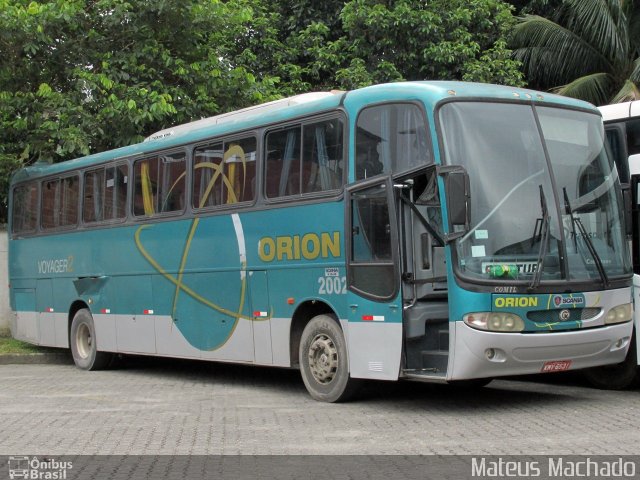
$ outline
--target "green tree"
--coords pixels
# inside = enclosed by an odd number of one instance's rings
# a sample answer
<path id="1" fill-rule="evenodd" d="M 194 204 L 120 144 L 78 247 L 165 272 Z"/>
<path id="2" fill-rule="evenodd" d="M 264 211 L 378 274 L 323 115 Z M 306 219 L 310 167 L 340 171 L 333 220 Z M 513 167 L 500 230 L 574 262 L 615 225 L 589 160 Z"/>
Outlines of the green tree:
<path id="1" fill-rule="evenodd" d="M 228 55 L 238 38 L 249 35 L 247 26 L 254 14 L 249 1 L 231 0 L 227 2 L 188 0 L 49 0 L 39 2 L 23 0 L 0 0 L 0 160 L 0 206 L 6 206 L 7 175 L 19 166 L 39 161 L 55 162 L 140 141 L 145 136 L 157 129 L 276 98 L 276 78 L 267 74 L 258 78 Z M 0 210 L 0 220 L 7 217 Z"/>
<path id="2" fill-rule="evenodd" d="M 640 9 L 638 2 L 629 0 L 565 0 L 550 19 L 534 15 L 525 16 L 516 29 L 513 37 L 514 57 L 523 63 L 526 75 L 531 84 L 540 88 L 550 88 L 557 93 L 586 100 L 597 105 L 640 99 Z"/>
<path id="3" fill-rule="evenodd" d="M 507 0 L 510 5 L 514 6 L 516 15 L 535 14 L 544 17 L 549 18 L 561 4 L 563 0 Z"/>
<path id="4" fill-rule="evenodd" d="M 7 176 L 18 167 L 39 161 L 55 162 L 141 141 L 150 131 L 308 90 L 348 89 L 393 80 L 457 79 L 522 85 L 522 76 L 505 42 L 514 22 L 509 5 L 499 0 L 432 0 L 424 3 L 411 0 L 329 0 L 325 2 L 269 0 L 0 0 L 0 195 L 0 222 L 5 218 Z"/>
<path id="5" fill-rule="evenodd" d="M 333 31 L 321 23 L 312 24 L 300 33 L 299 40 L 306 50 L 313 52 L 313 61 L 306 67 L 317 80 L 334 77 L 337 85 L 343 88 L 353 88 L 380 82 L 400 80 L 453 79 L 519 85 L 522 81 L 519 64 L 510 58 L 511 52 L 507 47 L 507 37 L 515 22 L 509 6 L 500 0 L 435 0 L 428 2 L 417 2 L 409 0 L 352 0 L 345 4 L 340 14 L 343 34 L 334 41 L 329 37 Z"/>
<path id="6" fill-rule="evenodd" d="M 298 92 L 307 90 L 350 89 L 377 83 L 402 80 L 453 79 L 522 85 L 522 75 L 507 46 L 507 38 L 515 23 L 510 6 L 500 0 L 433 0 L 425 3 L 412 0 L 358 0 L 317 2 L 302 0 L 293 3 L 283 0 L 257 0 L 253 8 L 264 13 L 254 17 L 251 28 L 256 33 L 237 46 L 242 48 L 239 56 L 244 56 L 253 70 L 272 74 L 279 78 L 282 91 Z"/>

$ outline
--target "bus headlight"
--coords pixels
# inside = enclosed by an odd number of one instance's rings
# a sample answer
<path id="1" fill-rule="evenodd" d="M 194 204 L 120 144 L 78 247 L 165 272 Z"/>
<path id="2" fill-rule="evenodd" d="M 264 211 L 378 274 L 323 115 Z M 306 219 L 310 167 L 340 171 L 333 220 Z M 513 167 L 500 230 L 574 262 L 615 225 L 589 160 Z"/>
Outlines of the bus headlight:
<path id="1" fill-rule="evenodd" d="M 510 313 L 484 312 L 477 312 L 464 315 L 463 320 L 466 324 L 474 328 L 490 331 L 503 332 L 519 332 L 524 330 L 524 322 L 520 316 Z"/>
<path id="2" fill-rule="evenodd" d="M 630 303 L 619 305 L 609 310 L 606 315 L 605 320 L 605 324 L 610 324 L 621 323 L 626 322 L 631 320 L 633 316 L 633 305 Z"/>

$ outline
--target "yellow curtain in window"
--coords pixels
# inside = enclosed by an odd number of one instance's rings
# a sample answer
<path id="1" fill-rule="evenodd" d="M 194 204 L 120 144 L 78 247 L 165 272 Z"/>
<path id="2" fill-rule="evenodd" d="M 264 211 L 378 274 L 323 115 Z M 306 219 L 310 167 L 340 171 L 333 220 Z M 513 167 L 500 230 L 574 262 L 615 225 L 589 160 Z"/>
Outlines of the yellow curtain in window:
<path id="1" fill-rule="evenodd" d="M 143 198 L 143 203 L 145 215 L 149 216 L 155 213 L 154 207 L 153 194 L 150 176 L 149 171 L 149 163 L 145 161 L 141 166 L 141 179 Z"/>
<path id="2" fill-rule="evenodd" d="M 226 203 L 229 204 L 238 202 L 238 198 L 242 199 L 244 188 L 244 180 L 246 177 L 246 160 L 244 151 L 240 145 L 231 145 L 224 154 L 223 159 L 223 163 L 226 164 L 228 160 L 236 156 L 241 162 L 243 170 L 243 184 L 241 188 L 239 176 L 236 176 L 236 162 L 230 162 L 228 165 L 228 173 L 227 177 L 233 188 L 228 190 Z"/>

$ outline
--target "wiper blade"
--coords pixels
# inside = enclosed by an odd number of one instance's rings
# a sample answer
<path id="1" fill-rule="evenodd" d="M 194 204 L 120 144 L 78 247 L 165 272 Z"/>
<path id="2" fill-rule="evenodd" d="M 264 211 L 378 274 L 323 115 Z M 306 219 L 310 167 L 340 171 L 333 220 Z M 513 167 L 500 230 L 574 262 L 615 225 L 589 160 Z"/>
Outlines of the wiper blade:
<path id="1" fill-rule="evenodd" d="M 585 242 L 588 250 L 593 259 L 605 289 L 608 287 L 609 281 L 601 259 L 594 246 L 593 243 L 579 217 L 575 217 L 571 208 L 566 189 L 566 187 L 563 187 L 563 191 L 565 203 L 567 210 L 572 222 L 572 226 L 577 225 L 580 233 Z M 577 247 L 577 237 L 576 239 L 576 249 Z M 576 237 L 574 229 L 574 238 Z"/>
<path id="2" fill-rule="evenodd" d="M 567 192 L 566 187 L 563 187 L 563 193 L 566 213 L 570 216 L 572 220 L 571 224 L 574 246 L 577 254 L 578 249 L 577 242 L 577 237 L 575 229 L 575 223 L 573 220 L 573 213 L 571 205 L 568 196 Z"/>
<path id="3" fill-rule="evenodd" d="M 536 264 L 536 270 L 533 278 L 528 288 L 529 290 L 533 290 L 539 286 L 541 280 L 544 258 L 546 257 L 550 226 L 550 217 L 548 211 L 546 200 L 542 185 L 539 185 L 542 219 L 540 238 L 541 243 Z"/>

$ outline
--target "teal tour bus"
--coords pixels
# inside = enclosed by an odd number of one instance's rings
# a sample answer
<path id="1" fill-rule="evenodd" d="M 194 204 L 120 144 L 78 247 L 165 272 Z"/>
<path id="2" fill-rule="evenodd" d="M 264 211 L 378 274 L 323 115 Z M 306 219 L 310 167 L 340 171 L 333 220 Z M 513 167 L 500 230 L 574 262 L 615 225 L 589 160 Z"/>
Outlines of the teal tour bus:
<path id="1" fill-rule="evenodd" d="M 602 119 L 594 106 L 576 100 L 518 88 L 455 82 L 408 82 L 373 86 L 353 91 L 304 94 L 162 130 L 141 143 L 57 164 L 35 164 L 17 172 L 11 182 L 9 262 L 13 336 L 35 344 L 71 349 L 76 365 L 88 371 L 108 367 L 114 354 L 139 354 L 297 368 L 312 398 L 330 402 L 347 399 L 364 379 L 428 381 L 482 385 L 495 377 L 579 369 L 618 363 L 624 360 L 632 337 L 632 268 L 623 219 L 623 204 L 618 173 L 606 147 Z"/>

